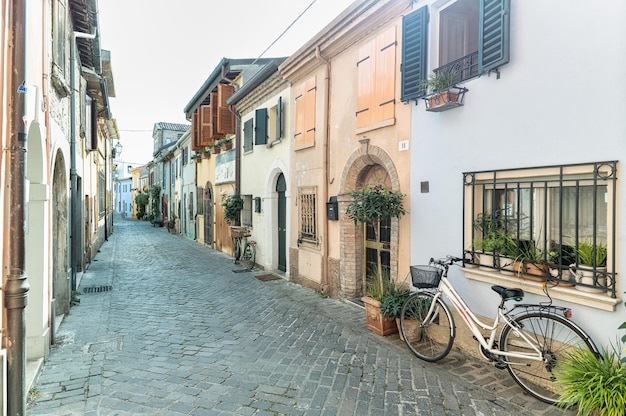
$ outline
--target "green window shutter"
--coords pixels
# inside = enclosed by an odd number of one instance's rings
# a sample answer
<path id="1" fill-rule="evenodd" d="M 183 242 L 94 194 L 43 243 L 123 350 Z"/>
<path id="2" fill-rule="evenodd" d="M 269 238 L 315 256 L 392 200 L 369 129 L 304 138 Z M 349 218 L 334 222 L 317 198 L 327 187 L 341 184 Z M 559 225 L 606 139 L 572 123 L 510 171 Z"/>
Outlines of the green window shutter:
<path id="1" fill-rule="evenodd" d="M 403 16 L 402 39 L 401 92 L 401 101 L 406 102 L 412 99 L 416 99 L 425 95 L 425 91 L 420 87 L 420 83 L 427 77 L 427 40 L 428 10 L 427 6 L 425 6 L 407 15 Z"/>
<path id="2" fill-rule="evenodd" d="M 276 131 L 276 139 L 278 140 L 282 139 L 283 122 L 282 105 L 282 97 L 278 98 L 277 108 L 277 112 Z"/>
<path id="3" fill-rule="evenodd" d="M 255 120 L 256 124 L 255 131 L 255 145 L 266 144 L 267 142 L 267 138 L 268 128 L 267 124 L 268 116 L 268 112 L 267 108 L 262 108 L 255 111 Z"/>
<path id="4" fill-rule="evenodd" d="M 510 0 L 480 0 L 479 48 L 479 73 L 483 73 L 509 62 L 510 14 Z"/>
<path id="5" fill-rule="evenodd" d="M 253 145 L 253 131 L 254 133 L 253 124 L 253 119 L 250 119 L 244 122 L 243 135 L 243 148 L 244 152 L 252 151 Z"/>

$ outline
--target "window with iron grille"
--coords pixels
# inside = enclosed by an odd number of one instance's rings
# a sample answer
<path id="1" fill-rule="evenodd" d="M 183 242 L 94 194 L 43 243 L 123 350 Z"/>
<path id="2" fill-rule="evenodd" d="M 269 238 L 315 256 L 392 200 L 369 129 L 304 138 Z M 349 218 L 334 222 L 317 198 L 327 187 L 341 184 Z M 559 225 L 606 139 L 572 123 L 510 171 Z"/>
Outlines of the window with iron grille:
<path id="1" fill-rule="evenodd" d="M 252 199 L 252 195 L 242 195 L 243 203 L 243 208 L 241 212 L 241 218 L 242 226 L 249 227 L 253 227 L 252 218 L 253 206 Z"/>
<path id="2" fill-rule="evenodd" d="M 524 260 L 530 259 L 546 270 L 553 269 L 551 280 L 565 284 L 572 283 L 589 291 L 595 290 L 616 297 L 616 224 L 616 195 L 617 161 L 508 170 L 471 172 L 464 173 L 464 239 L 466 258 L 470 263 L 475 263 L 476 255 L 482 253 L 493 254 L 495 259 L 491 264 L 482 265 L 499 272 L 505 269 L 505 262 L 501 259 Z M 577 280 L 578 270 L 592 269 L 592 280 L 583 282 Z M 581 250 L 586 243 L 591 246 L 592 261 L 588 265 Z"/>
<path id="3" fill-rule="evenodd" d="M 305 187 L 299 189 L 298 203 L 299 205 L 300 232 L 299 238 L 305 241 L 317 243 L 317 229 L 316 222 L 317 224 L 316 201 L 316 187 Z"/>

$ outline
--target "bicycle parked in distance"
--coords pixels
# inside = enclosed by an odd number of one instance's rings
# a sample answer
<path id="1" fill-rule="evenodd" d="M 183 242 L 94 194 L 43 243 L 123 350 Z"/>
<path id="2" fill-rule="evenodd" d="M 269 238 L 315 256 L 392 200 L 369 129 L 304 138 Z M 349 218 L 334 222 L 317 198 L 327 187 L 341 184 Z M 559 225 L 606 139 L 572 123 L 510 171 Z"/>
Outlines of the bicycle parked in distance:
<path id="1" fill-rule="evenodd" d="M 233 242 L 233 262 L 236 264 L 240 264 L 249 270 L 254 269 L 256 252 L 256 241 L 248 241 L 247 238 L 251 236 L 249 229 L 246 227 L 231 226 L 230 229 Z"/>
<path id="2" fill-rule="evenodd" d="M 451 350 L 456 333 L 455 322 L 447 303 L 443 301 L 442 295 L 446 295 L 449 302 L 457 311 L 478 342 L 481 355 L 500 369 L 506 368 L 517 384 L 534 397 L 549 404 L 556 404 L 559 396 L 554 372 L 563 356 L 577 347 L 587 348 L 598 356 L 598 349 L 585 331 L 570 320 L 571 309 L 552 305 L 551 299 L 544 304 L 517 304 L 507 309 L 506 302 L 512 300 L 521 301 L 525 293 L 520 288 L 508 288 L 496 285 L 491 287 L 501 298 L 493 324 L 484 323 L 474 314 L 455 289 L 447 277 L 449 266 L 464 259 L 449 256 L 442 260 L 431 260 L 428 266 L 411 266 L 412 283 L 417 289 L 403 304 L 400 315 L 401 329 L 405 341 L 411 351 L 419 358 L 432 362 L 444 358 Z M 500 324 L 502 327 L 498 341 L 495 336 Z M 481 330 L 487 331 L 488 337 L 482 335 Z"/>

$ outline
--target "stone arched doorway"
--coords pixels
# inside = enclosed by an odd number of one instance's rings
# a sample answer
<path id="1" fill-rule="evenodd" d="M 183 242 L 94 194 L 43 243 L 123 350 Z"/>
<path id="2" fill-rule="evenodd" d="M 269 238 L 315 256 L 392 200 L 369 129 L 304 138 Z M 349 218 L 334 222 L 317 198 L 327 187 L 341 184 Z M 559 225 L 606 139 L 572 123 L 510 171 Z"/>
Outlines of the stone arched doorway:
<path id="1" fill-rule="evenodd" d="M 381 148 L 365 143 L 360 149 L 351 155 L 342 174 L 339 208 L 341 214 L 340 233 L 341 257 L 339 289 L 342 296 L 351 297 L 361 297 L 364 293 L 364 282 L 367 262 L 376 262 L 376 256 L 380 255 L 384 265 L 388 270 L 390 278 L 396 279 L 398 272 L 398 252 L 399 242 L 398 219 L 393 219 L 385 224 L 381 224 L 381 244 L 377 246 L 372 242 L 373 233 L 361 224 L 355 224 L 345 213 L 347 204 L 350 200 L 350 190 L 360 189 L 369 184 L 380 183 L 394 191 L 400 191 L 400 184 L 396 168 L 390 156 Z"/>
<path id="2" fill-rule="evenodd" d="M 61 315 L 69 313 L 70 305 L 70 294 L 69 279 L 67 277 L 68 269 L 68 181 L 66 173 L 65 160 L 60 152 L 56 157 L 54 163 L 52 191 L 52 266 L 53 273 L 52 280 L 52 294 L 56 311 L 56 315 Z"/>

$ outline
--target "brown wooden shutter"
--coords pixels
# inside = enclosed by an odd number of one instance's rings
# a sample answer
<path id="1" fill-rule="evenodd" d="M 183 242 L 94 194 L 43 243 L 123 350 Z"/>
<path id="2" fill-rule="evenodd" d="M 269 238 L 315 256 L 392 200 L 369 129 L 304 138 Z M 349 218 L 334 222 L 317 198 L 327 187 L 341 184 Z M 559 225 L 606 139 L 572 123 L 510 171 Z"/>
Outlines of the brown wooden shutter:
<path id="1" fill-rule="evenodd" d="M 192 116 L 192 150 L 197 151 L 203 148 L 202 147 L 200 143 L 200 140 L 198 116 L 198 115 L 199 109 L 193 113 Z"/>
<path id="2" fill-rule="evenodd" d="M 200 145 L 204 147 L 212 143 L 213 139 L 212 128 L 213 130 L 213 119 L 212 115 L 213 109 L 211 105 L 204 105 L 200 107 L 200 114 L 199 118 L 200 124 Z"/>
<path id="3" fill-rule="evenodd" d="M 372 111 L 373 77 L 373 51 L 374 41 L 369 41 L 358 50 L 357 67 L 357 109 L 356 114 L 357 128 L 367 126 L 372 123 Z"/>
<path id="4" fill-rule="evenodd" d="M 377 45 L 376 50 L 376 67 L 373 79 L 376 89 L 372 103 L 376 106 L 375 115 L 372 120 L 374 123 L 383 121 L 394 118 L 395 114 L 395 93 L 396 87 L 395 83 L 396 63 L 396 27 L 393 26 L 377 37 L 376 41 Z"/>
<path id="5" fill-rule="evenodd" d="M 303 144 L 304 136 L 304 82 L 295 88 L 295 122 L 294 141 L 294 145 L 298 146 Z"/>
<path id="6" fill-rule="evenodd" d="M 304 127 L 304 144 L 315 143 L 316 112 L 316 78 L 314 76 L 306 81 L 304 95 L 305 93 L 305 104 Z"/>
<path id="7" fill-rule="evenodd" d="M 217 123 L 217 133 L 225 135 L 235 134 L 235 117 L 228 107 L 227 101 L 233 94 L 235 90 L 234 86 L 225 84 L 218 84 L 218 88 L 217 92 L 218 96 Z"/>

